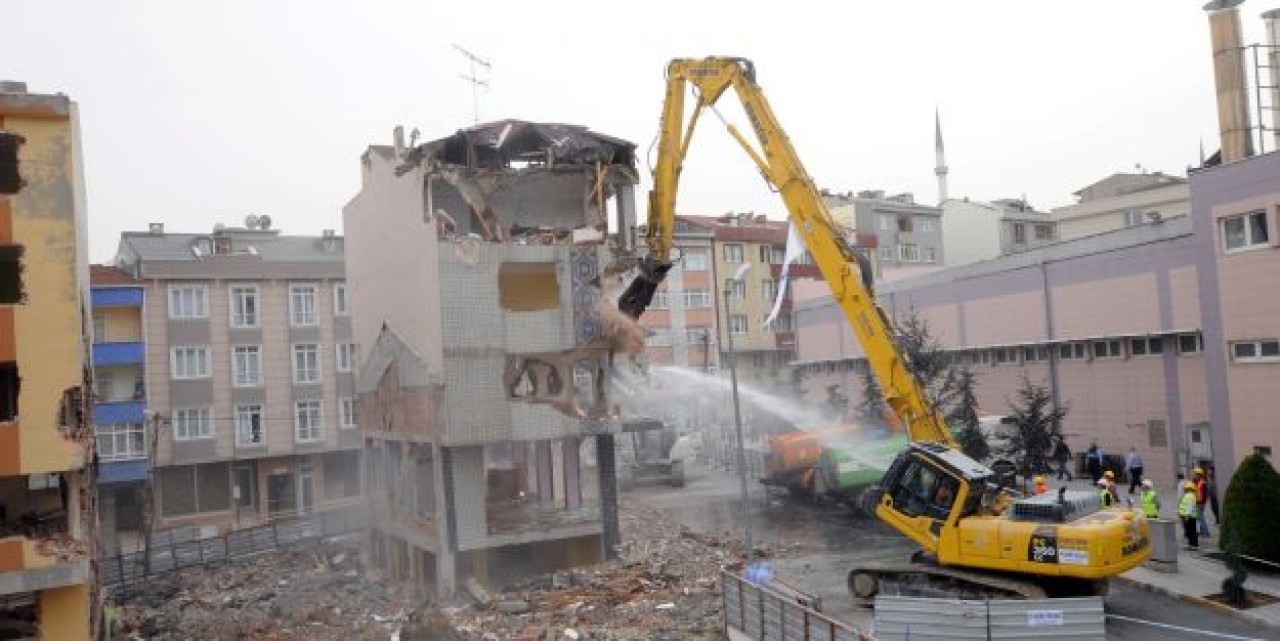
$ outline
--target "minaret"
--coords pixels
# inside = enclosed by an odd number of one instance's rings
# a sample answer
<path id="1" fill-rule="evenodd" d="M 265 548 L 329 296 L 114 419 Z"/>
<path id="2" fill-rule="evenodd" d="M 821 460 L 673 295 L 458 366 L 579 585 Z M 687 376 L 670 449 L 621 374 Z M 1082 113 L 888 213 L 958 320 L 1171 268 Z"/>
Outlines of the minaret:
<path id="1" fill-rule="evenodd" d="M 948 167 L 946 165 L 944 145 L 941 130 L 940 117 L 935 107 L 935 148 L 936 164 L 934 172 L 937 178 L 938 188 L 938 200 L 940 205 L 948 199 L 947 180 Z"/>

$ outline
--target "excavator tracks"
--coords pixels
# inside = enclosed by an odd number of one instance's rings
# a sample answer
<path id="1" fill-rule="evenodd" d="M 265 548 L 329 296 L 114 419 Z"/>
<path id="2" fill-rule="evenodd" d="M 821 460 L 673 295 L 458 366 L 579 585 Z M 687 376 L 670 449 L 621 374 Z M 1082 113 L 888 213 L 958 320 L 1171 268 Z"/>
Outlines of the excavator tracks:
<path id="1" fill-rule="evenodd" d="M 980 600 L 987 599 L 1044 599 L 1049 595 L 1041 585 L 1007 576 L 939 566 L 918 562 L 914 563 L 891 563 L 863 565 L 850 570 L 847 581 L 848 587 L 855 600 L 870 603 L 876 595 L 911 596 Z"/>

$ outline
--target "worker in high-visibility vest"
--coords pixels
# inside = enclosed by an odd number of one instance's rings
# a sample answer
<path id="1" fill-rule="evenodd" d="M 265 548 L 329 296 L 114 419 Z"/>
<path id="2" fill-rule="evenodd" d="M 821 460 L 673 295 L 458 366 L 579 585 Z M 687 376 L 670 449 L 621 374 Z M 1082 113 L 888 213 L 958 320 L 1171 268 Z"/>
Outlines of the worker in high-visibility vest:
<path id="1" fill-rule="evenodd" d="M 1100 478 L 1097 482 L 1097 486 L 1099 487 L 1099 496 L 1102 507 L 1110 507 L 1114 504 L 1113 497 L 1108 481 L 1104 478 Z"/>
<path id="2" fill-rule="evenodd" d="M 1192 482 L 1185 482 L 1184 491 L 1179 503 L 1178 513 L 1184 528 L 1184 533 L 1188 546 L 1193 549 L 1198 549 L 1198 528 L 1196 504 L 1196 495 L 1197 491 L 1196 484 Z"/>
<path id="3" fill-rule="evenodd" d="M 1150 479 L 1143 479 L 1141 483 L 1141 503 L 1143 512 L 1148 519 L 1154 519 L 1159 517 L 1160 507 L 1159 497 L 1157 493 L 1154 489 L 1153 484 Z"/>

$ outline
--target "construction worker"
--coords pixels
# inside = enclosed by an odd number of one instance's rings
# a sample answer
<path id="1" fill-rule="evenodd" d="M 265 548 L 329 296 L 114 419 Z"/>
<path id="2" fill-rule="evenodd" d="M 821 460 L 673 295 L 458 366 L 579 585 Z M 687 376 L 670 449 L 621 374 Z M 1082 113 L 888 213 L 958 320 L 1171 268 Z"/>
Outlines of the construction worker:
<path id="1" fill-rule="evenodd" d="M 1203 468 L 1196 467 L 1193 471 L 1193 482 L 1195 490 L 1196 500 L 1196 513 L 1199 531 L 1198 532 L 1199 536 L 1209 538 L 1211 535 L 1206 517 L 1206 510 L 1208 502 L 1208 496 L 1209 488 Z"/>
<path id="2" fill-rule="evenodd" d="M 1111 494 L 1112 501 L 1107 505 L 1119 505 L 1120 501 L 1117 488 L 1116 487 L 1116 476 L 1114 472 L 1110 470 L 1107 470 L 1103 477 Z"/>
<path id="3" fill-rule="evenodd" d="M 1141 503 L 1143 512 L 1148 519 L 1155 519 L 1159 517 L 1160 507 L 1160 503 L 1158 495 L 1154 488 L 1151 479 L 1143 479 L 1141 482 Z"/>
<path id="4" fill-rule="evenodd" d="M 1185 538 L 1189 547 L 1193 549 L 1198 549 L 1198 535 L 1196 505 L 1196 484 L 1192 482 L 1186 482 L 1183 487 L 1184 491 L 1179 503 L 1178 512 L 1183 524 Z"/>
<path id="5" fill-rule="evenodd" d="M 1100 502 L 1103 507 L 1110 507 L 1114 504 L 1113 499 L 1114 498 L 1108 482 L 1105 478 L 1101 478 L 1097 481 L 1097 485 L 1100 489 L 1099 492 Z"/>
<path id="6" fill-rule="evenodd" d="M 1034 493 L 1037 495 L 1046 493 L 1049 489 L 1044 477 L 1039 475 L 1034 477 Z"/>

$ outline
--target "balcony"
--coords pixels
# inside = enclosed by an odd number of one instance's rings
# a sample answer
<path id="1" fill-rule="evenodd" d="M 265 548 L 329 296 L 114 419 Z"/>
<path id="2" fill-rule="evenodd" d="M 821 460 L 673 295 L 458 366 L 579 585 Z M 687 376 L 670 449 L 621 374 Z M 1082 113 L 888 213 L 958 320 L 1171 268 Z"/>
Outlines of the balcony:
<path id="1" fill-rule="evenodd" d="M 111 342 L 109 343 L 94 343 L 93 348 L 93 358 L 95 367 L 142 364 L 145 356 L 144 344 L 140 342 Z"/>
<path id="2" fill-rule="evenodd" d="M 91 291 L 91 303 L 94 308 L 113 307 L 142 307 L 144 299 L 143 289 L 139 287 L 115 287 L 105 288 L 94 287 Z"/>
<path id="3" fill-rule="evenodd" d="M 99 425 L 138 424 L 144 423 L 146 402 L 141 400 L 126 400 L 124 401 L 100 402 L 94 404 L 94 424 Z"/>

